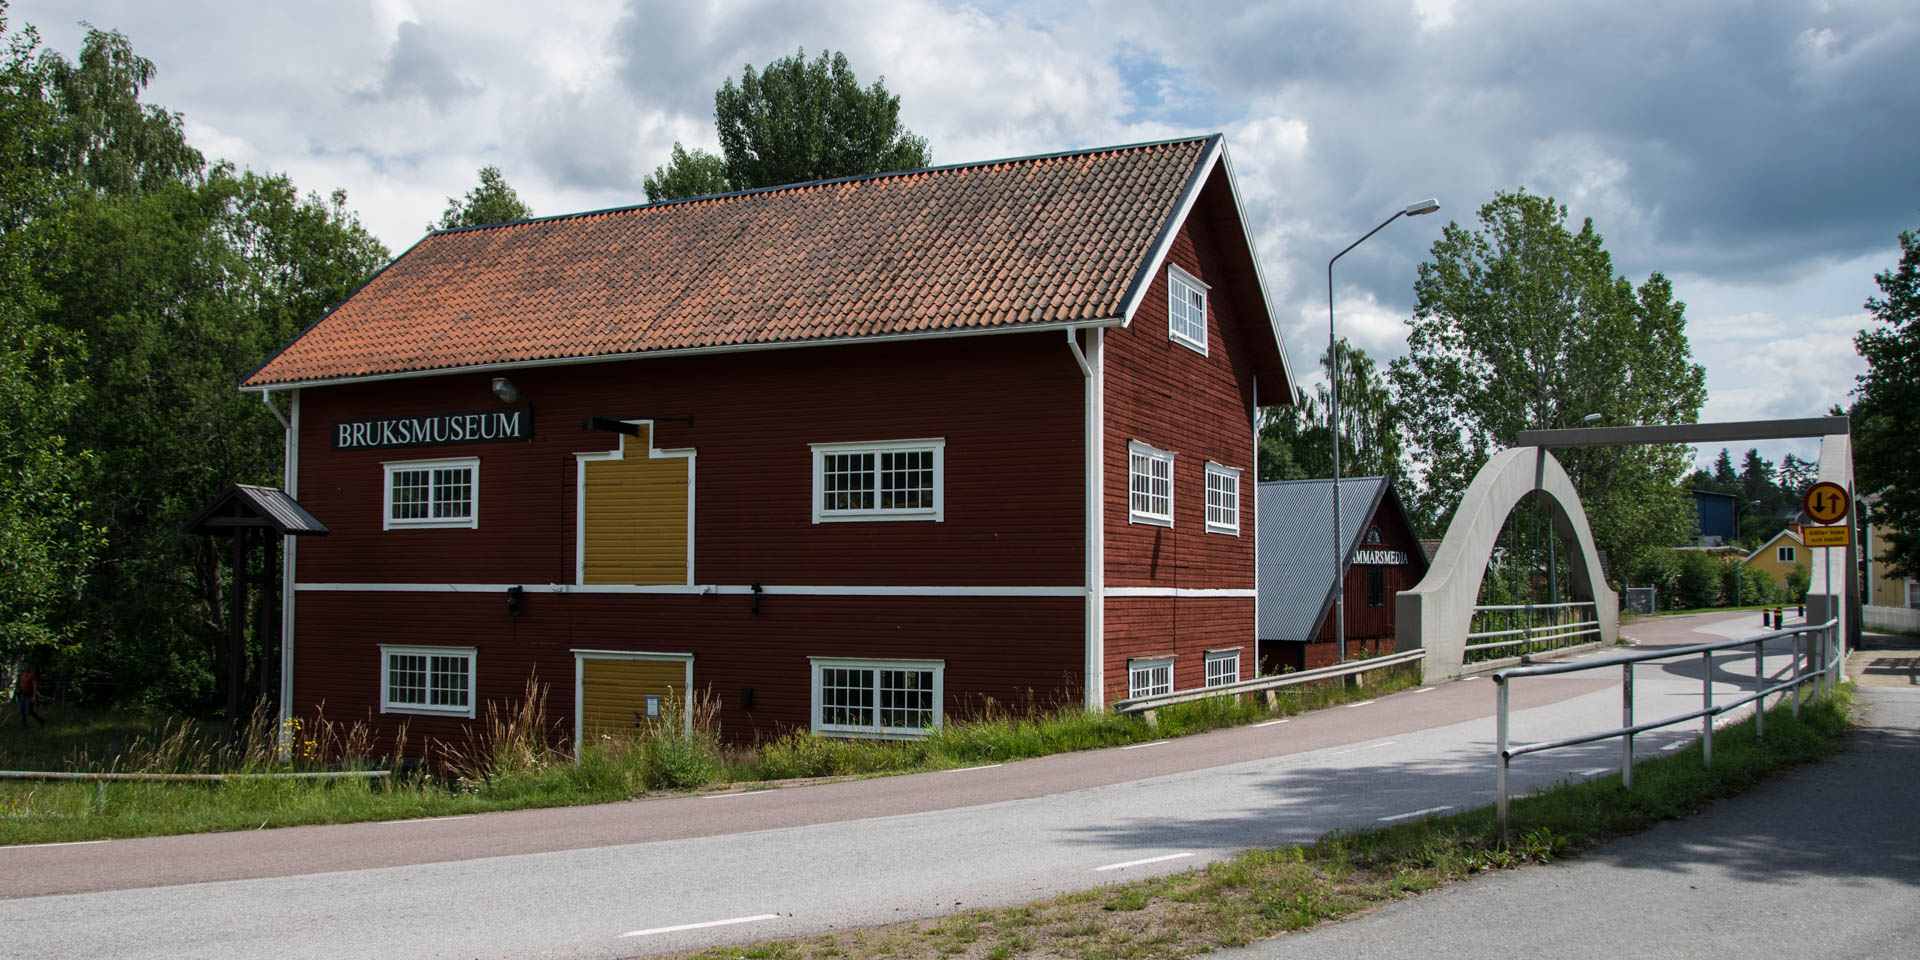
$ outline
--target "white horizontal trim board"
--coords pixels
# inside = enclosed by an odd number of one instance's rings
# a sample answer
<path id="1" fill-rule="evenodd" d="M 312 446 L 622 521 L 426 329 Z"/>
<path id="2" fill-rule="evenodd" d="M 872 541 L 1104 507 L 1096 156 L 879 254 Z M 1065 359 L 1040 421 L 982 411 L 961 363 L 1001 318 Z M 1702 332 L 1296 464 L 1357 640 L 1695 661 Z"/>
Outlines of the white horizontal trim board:
<path id="1" fill-rule="evenodd" d="M 1257 596 L 1257 590 L 1248 588 L 1184 588 L 1162 587 L 1121 587 L 1109 586 L 1104 591 L 1106 596 L 1121 598 L 1251 598 Z"/>
<path id="2" fill-rule="evenodd" d="M 518 586 L 528 593 L 579 594 L 747 595 L 754 593 L 750 585 L 622 585 L 423 583 L 319 583 L 297 583 L 296 590 L 312 592 L 389 592 L 412 593 L 503 593 L 511 587 Z M 1085 595 L 1085 588 L 1077 586 L 824 585 L 763 585 L 761 595 L 830 596 L 926 596 L 1078 598 Z"/>

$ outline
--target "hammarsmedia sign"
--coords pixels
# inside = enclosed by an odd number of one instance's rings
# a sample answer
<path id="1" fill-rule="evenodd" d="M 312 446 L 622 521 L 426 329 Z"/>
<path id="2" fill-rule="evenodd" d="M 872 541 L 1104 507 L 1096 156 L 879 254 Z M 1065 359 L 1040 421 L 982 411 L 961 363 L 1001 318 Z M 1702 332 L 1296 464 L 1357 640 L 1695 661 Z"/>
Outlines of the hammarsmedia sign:
<path id="1" fill-rule="evenodd" d="M 332 448 L 337 451 L 360 450 L 397 447 L 521 441 L 530 439 L 532 432 L 531 406 L 510 409 L 345 421 L 336 421 L 332 426 Z"/>

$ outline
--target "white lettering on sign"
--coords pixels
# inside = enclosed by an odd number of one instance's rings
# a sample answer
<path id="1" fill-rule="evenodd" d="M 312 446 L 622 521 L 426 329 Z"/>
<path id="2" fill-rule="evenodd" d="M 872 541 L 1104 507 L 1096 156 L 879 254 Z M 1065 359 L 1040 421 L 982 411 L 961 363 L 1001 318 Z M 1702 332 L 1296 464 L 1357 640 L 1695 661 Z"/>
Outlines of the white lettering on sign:
<path id="1" fill-rule="evenodd" d="M 520 441 L 530 439 L 532 426 L 530 406 L 516 409 L 334 422 L 333 428 L 333 450 L 352 450 L 463 443 Z"/>
<path id="2" fill-rule="evenodd" d="M 1360 565 L 1405 565 L 1408 561 L 1407 555 L 1404 551 L 1376 549 L 1363 549 L 1355 552 L 1353 563 Z"/>

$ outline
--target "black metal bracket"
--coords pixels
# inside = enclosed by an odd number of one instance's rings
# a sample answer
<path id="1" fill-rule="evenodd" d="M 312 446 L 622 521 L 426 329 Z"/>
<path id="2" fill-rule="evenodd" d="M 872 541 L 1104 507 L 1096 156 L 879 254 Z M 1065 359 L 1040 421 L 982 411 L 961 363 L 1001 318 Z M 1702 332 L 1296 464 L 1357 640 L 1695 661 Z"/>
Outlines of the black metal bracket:
<path id="1" fill-rule="evenodd" d="M 607 431 L 630 436 L 638 436 L 640 426 L 624 419 L 601 416 L 591 416 L 582 422 L 582 432 L 597 430 Z M 692 414 L 682 417 L 643 417 L 638 419 L 655 422 L 684 423 L 690 427 L 694 425 L 695 418 Z"/>

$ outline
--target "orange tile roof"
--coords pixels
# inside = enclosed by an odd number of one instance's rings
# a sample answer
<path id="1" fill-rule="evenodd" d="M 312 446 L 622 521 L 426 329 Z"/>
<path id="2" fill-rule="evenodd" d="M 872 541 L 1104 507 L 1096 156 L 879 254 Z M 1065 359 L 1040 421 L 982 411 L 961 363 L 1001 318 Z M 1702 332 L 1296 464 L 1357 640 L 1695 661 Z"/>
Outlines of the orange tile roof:
<path id="1" fill-rule="evenodd" d="M 435 233 L 423 239 L 247 378 L 242 386 L 256 387 L 477 366 L 718 347 L 775 344 L 1117 318 L 1130 287 L 1206 157 L 1210 138 L 1174 141 L 865 177 Z"/>

